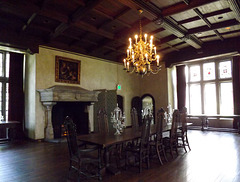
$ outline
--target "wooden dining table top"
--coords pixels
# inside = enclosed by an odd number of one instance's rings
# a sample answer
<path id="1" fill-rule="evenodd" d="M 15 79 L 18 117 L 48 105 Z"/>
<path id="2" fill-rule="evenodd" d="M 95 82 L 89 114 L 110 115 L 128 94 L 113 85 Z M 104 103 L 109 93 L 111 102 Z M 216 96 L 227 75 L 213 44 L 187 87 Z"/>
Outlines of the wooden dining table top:
<path id="1" fill-rule="evenodd" d="M 101 146 L 103 148 L 116 144 L 119 144 L 124 142 L 133 140 L 141 137 L 141 130 L 137 131 L 132 128 L 125 128 L 121 134 L 122 135 L 114 135 L 114 132 L 104 133 L 93 133 L 84 135 L 80 135 L 77 137 L 79 141 L 87 142 L 93 144 Z M 164 125 L 163 128 L 163 132 L 166 132 L 171 130 L 171 125 Z M 150 133 L 153 134 L 157 133 L 156 132 L 156 126 L 154 123 L 152 126 L 151 124 L 151 129 Z M 180 124 L 179 127 L 181 127 Z"/>

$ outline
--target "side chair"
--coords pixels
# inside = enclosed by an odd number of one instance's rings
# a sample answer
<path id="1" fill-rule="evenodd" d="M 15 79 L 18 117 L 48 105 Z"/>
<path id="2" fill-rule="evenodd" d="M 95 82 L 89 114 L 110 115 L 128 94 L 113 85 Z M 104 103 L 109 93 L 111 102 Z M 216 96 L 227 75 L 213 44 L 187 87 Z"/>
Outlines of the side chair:
<path id="1" fill-rule="evenodd" d="M 82 178 L 85 179 L 94 178 L 100 180 L 102 180 L 101 171 L 101 158 L 100 149 L 96 146 L 94 146 L 90 148 L 86 148 L 86 145 L 84 148 L 80 148 L 78 145 L 77 139 L 76 126 L 71 118 L 67 116 L 65 119 L 64 124 L 65 129 L 67 136 L 67 140 L 69 152 L 70 162 L 68 177 L 69 180 L 70 176 L 70 171 L 72 170 L 78 173 L 78 180 L 79 182 Z"/>
<path id="2" fill-rule="evenodd" d="M 129 153 L 130 153 L 134 156 L 135 162 L 134 164 L 138 164 L 139 168 L 139 173 L 143 172 L 142 171 L 142 163 L 145 161 L 147 165 L 147 169 L 148 168 L 150 167 L 149 156 L 149 146 L 150 128 L 152 118 L 150 116 L 146 116 L 144 119 L 144 121 L 142 127 L 141 135 L 139 143 L 136 145 L 127 145 L 125 149 L 125 166 L 126 170 L 128 165 L 129 165 L 129 158 L 130 160 Z"/>
<path id="3" fill-rule="evenodd" d="M 157 113 L 156 131 L 156 134 L 153 136 L 153 140 L 150 141 L 150 147 L 150 151 L 152 151 L 151 149 L 154 148 L 157 154 L 160 164 L 163 165 L 163 164 L 160 154 L 162 153 L 164 157 L 165 161 L 168 161 L 165 153 L 165 148 L 163 144 L 163 139 L 162 134 L 164 118 L 164 112 L 165 112 L 163 108 L 161 108 Z"/>
<path id="4" fill-rule="evenodd" d="M 178 147 L 180 148 L 184 148 L 185 152 L 187 152 L 186 147 L 186 146 L 191 150 L 188 139 L 187 132 L 187 120 L 186 122 L 187 108 L 185 107 L 184 106 L 180 113 L 180 119 L 181 127 L 177 134 L 178 140 Z"/>
<path id="5" fill-rule="evenodd" d="M 169 137 L 164 137 L 163 139 L 163 143 L 165 147 L 165 151 L 169 151 L 173 159 L 173 151 L 174 149 L 176 153 L 178 156 L 178 146 L 177 129 L 180 117 L 180 115 L 179 110 L 175 109 L 177 110 L 174 110 L 172 120 L 172 124 Z"/>

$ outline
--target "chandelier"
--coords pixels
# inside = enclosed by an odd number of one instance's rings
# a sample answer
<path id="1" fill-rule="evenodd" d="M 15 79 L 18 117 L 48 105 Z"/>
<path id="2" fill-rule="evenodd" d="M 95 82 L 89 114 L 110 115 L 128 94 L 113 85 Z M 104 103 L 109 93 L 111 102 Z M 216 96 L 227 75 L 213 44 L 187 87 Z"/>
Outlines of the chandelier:
<path id="1" fill-rule="evenodd" d="M 157 53 L 156 47 L 153 43 L 153 36 L 150 36 L 149 42 L 148 40 L 148 35 L 144 33 L 144 41 L 143 38 L 141 22 L 141 18 L 139 18 L 140 32 L 139 36 L 135 34 L 135 41 L 133 41 L 130 37 L 129 40 L 129 46 L 127 50 L 127 57 L 123 60 L 124 64 L 124 70 L 131 73 L 135 72 L 136 73 L 142 75 L 144 75 L 148 73 L 152 73 L 154 74 L 158 73 L 161 68 L 159 64 L 159 60 L 160 56 Z M 139 11 L 140 14 L 144 11 L 140 10 Z"/>

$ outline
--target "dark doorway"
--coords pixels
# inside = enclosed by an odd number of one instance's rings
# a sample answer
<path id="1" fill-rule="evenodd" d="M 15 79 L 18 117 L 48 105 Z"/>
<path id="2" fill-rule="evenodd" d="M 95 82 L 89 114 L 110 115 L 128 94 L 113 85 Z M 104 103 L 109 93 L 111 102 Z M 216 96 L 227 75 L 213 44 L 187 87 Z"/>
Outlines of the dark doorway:
<path id="1" fill-rule="evenodd" d="M 142 102 L 141 98 L 137 96 L 138 97 L 134 97 L 131 102 L 131 108 L 133 108 L 134 107 L 137 111 L 139 124 L 141 127 L 142 123 Z"/>
<path id="2" fill-rule="evenodd" d="M 122 111 L 123 112 L 124 112 L 123 101 L 123 97 L 121 95 L 117 95 L 117 100 L 118 106 Z"/>

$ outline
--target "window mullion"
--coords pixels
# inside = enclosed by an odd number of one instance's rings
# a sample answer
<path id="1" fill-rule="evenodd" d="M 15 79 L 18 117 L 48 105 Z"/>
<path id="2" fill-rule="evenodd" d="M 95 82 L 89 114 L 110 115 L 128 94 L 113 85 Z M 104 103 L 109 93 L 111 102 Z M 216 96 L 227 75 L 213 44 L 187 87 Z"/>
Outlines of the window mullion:
<path id="1" fill-rule="evenodd" d="M 217 114 L 220 114 L 220 90 L 219 75 L 219 62 L 216 62 L 215 70 L 216 78 L 215 82 L 216 84 L 216 98 L 217 96 L 216 100 L 217 110 Z"/>
<path id="2" fill-rule="evenodd" d="M 201 107 L 202 111 L 202 114 L 205 113 L 204 104 L 204 90 L 203 75 L 203 64 L 200 64 L 200 73 L 201 77 L 200 81 L 201 95 L 202 109 Z"/>

